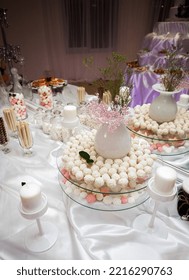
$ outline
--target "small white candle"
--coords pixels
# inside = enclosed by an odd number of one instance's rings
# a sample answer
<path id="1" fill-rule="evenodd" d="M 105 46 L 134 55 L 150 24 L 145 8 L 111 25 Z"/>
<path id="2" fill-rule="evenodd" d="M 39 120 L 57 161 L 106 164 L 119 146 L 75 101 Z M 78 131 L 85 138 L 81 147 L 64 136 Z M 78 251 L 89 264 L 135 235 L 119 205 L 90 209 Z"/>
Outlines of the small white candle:
<path id="1" fill-rule="evenodd" d="M 157 193 L 168 195 L 172 193 L 177 178 L 177 174 L 175 170 L 169 167 L 165 166 L 162 166 L 157 168 L 154 178 L 154 183 L 153 188 Z"/>
<path id="2" fill-rule="evenodd" d="M 77 113 L 76 106 L 72 105 L 68 105 L 66 106 L 65 106 L 63 111 L 64 121 L 71 121 L 71 122 L 76 120 L 77 116 Z"/>
<path id="3" fill-rule="evenodd" d="M 42 202 L 42 195 L 40 186 L 32 183 L 28 184 L 25 184 L 21 187 L 20 192 L 20 196 L 23 210 L 27 212 L 31 212 L 35 211 L 41 206 Z"/>
<path id="4" fill-rule="evenodd" d="M 189 102 L 189 95 L 185 94 L 181 94 L 180 96 L 179 103 L 185 105 L 187 105 Z"/>

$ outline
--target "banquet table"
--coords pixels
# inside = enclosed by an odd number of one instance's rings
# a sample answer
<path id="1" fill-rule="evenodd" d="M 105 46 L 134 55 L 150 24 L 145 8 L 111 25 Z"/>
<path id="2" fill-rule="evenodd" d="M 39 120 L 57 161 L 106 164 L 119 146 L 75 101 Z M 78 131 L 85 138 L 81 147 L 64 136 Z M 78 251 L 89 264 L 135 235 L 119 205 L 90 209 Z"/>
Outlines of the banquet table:
<path id="1" fill-rule="evenodd" d="M 177 197 L 172 201 L 164 203 L 160 203 L 157 213 L 157 219 L 161 219 L 168 234 L 167 238 L 162 238 L 160 234 L 152 231 L 142 230 L 134 228 L 134 222 L 136 218 L 143 214 L 147 214 L 149 221 L 153 213 L 154 201 L 150 198 L 144 203 L 137 207 L 131 209 L 120 211 L 104 211 L 94 210 L 83 206 L 69 199 L 63 192 L 60 186 L 58 177 L 59 173 L 56 160 L 58 149 L 64 144 L 59 141 L 55 141 L 50 139 L 49 135 L 44 134 L 41 129 L 34 125 L 31 121 L 33 112 L 28 110 L 28 119 L 31 128 L 34 141 L 33 149 L 34 155 L 30 157 L 23 157 L 22 151 L 20 147 L 17 139 L 11 138 L 10 144 L 11 152 L 6 154 L 0 151 L 0 259 L 11 260 L 38 260 L 42 259 L 65 260 L 165 260 L 178 260 L 189 259 L 189 222 L 181 219 L 177 211 Z M 48 210 L 41 219 L 43 221 L 48 221 L 54 224 L 58 230 L 58 238 L 54 246 L 47 251 L 40 253 L 34 253 L 28 250 L 25 246 L 24 240 L 26 231 L 30 225 L 35 223 L 35 221 L 26 219 L 21 216 L 18 206 L 20 202 L 20 198 L 19 191 L 21 186 L 21 182 L 32 182 L 40 185 L 43 193 L 46 194 L 48 202 Z M 76 99 L 75 87 L 71 86 L 66 89 L 70 102 L 74 103 Z M 186 163 L 188 156 L 183 155 L 173 162 L 178 166 L 182 166 L 182 162 Z M 178 170 L 178 177 L 182 180 L 189 176 Z M 163 163 L 157 162 L 156 167 Z M 65 91 L 62 97 L 66 98 Z"/>

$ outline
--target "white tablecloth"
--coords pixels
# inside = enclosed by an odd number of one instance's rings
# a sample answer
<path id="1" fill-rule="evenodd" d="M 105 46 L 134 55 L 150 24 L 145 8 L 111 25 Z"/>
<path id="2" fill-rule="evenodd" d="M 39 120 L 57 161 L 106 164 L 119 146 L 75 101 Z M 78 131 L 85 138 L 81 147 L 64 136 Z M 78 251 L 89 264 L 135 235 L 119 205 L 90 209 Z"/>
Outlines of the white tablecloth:
<path id="1" fill-rule="evenodd" d="M 38 128 L 31 124 L 31 126 L 34 142 L 33 150 L 35 155 L 27 158 L 22 156 L 22 151 L 16 139 L 11 139 L 10 145 L 11 149 L 11 153 L 5 154 L 0 150 L 0 259 L 14 260 L 31 259 L 81 260 L 90 259 L 122 259 L 131 260 L 138 259 L 142 260 L 149 259 L 189 259 L 189 222 L 181 220 L 176 210 L 177 199 L 171 202 L 159 204 L 156 221 L 160 218 L 164 223 L 163 227 L 168 234 L 167 238 L 161 238 L 159 234 L 142 230 L 135 229 L 134 223 L 140 215 L 146 214 L 149 221 L 153 210 L 153 200 L 149 199 L 143 204 L 135 208 L 129 210 L 118 212 L 106 212 L 89 209 L 82 206 L 68 199 L 63 192 L 59 184 L 58 177 L 58 169 L 56 163 L 56 152 L 63 143 L 53 141 Z M 28 181 L 40 184 L 42 191 L 46 194 L 49 206 L 47 211 L 41 220 L 53 223 L 58 229 L 58 239 L 54 246 L 46 252 L 40 253 L 31 253 L 25 246 L 24 240 L 27 228 L 32 224 L 37 222 L 31 220 L 27 220 L 21 216 L 18 207 L 20 201 L 19 192 L 22 181 Z M 141 224 L 145 221 L 141 219 Z M 183 175 L 179 174 L 182 179 Z"/>

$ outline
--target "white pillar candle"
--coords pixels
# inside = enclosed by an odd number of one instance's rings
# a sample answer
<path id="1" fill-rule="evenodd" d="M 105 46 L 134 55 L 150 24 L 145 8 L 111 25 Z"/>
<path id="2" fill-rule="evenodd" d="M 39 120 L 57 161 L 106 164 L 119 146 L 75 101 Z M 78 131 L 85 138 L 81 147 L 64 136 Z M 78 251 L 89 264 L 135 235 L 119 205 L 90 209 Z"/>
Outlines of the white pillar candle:
<path id="1" fill-rule="evenodd" d="M 177 174 L 175 170 L 169 167 L 165 166 L 162 166 L 157 168 L 154 178 L 154 183 L 153 188 L 157 193 L 166 195 L 170 195 L 173 191 L 177 177 Z"/>
<path id="2" fill-rule="evenodd" d="M 189 95 L 185 94 L 181 94 L 180 96 L 179 103 L 185 105 L 187 105 L 189 102 Z"/>
<path id="3" fill-rule="evenodd" d="M 63 113 L 64 121 L 71 121 L 69 122 L 75 121 L 77 117 L 77 113 L 76 106 L 72 105 L 66 105 L 64 108 Z"/>
<path id="4" fill-rule="evenodd" d="M 34 212 L 39 209 L 42 204 L 42 195 L 40 186 L 32 183 L 28 184 L 25 184 L 21 187 L 20 192 L 20 196 L 23 210 L 27 212 Z"/>

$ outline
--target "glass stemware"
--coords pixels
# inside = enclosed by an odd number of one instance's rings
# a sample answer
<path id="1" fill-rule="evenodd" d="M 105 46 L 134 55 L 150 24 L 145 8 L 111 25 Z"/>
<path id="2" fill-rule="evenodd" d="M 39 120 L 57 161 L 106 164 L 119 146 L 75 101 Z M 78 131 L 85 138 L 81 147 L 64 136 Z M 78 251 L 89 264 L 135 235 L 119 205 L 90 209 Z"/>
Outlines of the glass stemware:
<path id="1" fill-rule="evenodd" d="M 17 124 L 18 135 L 19 143 L 23 150 L 25 156 L 29 156 L 33 155 L 32 147 L 33 145 L 33 140 L 32 135 L 30 130 L 29 125 L 28 123 L 23 121 L 19 121 Z"/>
<path id="2" fill-rule="evenodd" d="M 13 108 L 4 108 L 3 111 L 4 118 L 8 128 L 8 130 L 10 137 L 18 138 L 17 137 L 17 133 L 16 120 L 16 116 L 14 112 Z"/>

